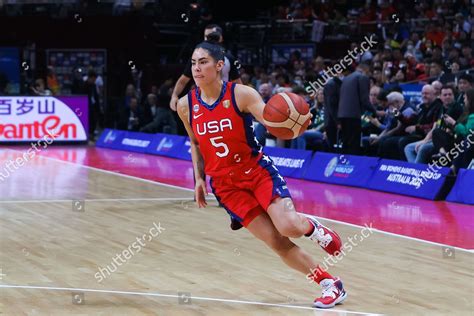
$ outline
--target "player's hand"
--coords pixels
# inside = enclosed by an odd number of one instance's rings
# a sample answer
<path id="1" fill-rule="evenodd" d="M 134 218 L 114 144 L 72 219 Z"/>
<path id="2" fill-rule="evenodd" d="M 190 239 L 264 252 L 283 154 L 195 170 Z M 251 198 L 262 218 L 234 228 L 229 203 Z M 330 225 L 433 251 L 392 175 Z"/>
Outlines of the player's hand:
<path id="1" fill-rule="evenodd" d="M 171 110 L 176 111 L 177 111 L 177 103 L 179 99 L 178 96 L 172 95 L 170 102 L 170 106 Z"/>
<path id="2" fill-rule="evenodd" d="M 199 208 L 204 208 L 208 205 L 207 204 L 205 197 L 208 193 L 207 194 L 207 189 L 205 180 L 201 179 L 196 181 L 195 190 L 195 194 L 196 202 Z"/>

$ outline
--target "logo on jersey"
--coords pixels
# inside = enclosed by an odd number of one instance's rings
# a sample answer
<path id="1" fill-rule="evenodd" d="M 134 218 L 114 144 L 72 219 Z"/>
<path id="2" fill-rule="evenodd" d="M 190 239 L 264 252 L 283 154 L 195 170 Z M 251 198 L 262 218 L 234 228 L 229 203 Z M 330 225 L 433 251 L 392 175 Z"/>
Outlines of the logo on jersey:
<path id="1" fill-rule="evenodd" d="M 224 108 L 228 109 L 230 106 L 230 100 L 224 100 L 223 103 Z"/>
<path id="2" fill-rule="evenodd" d="M 200 124 L 196 124 L 196 128 L 198 135 L 204 135 L 208 133 L 211 134 L 222 132 L 227 128 L 232 131 L 232 123 L 230 119 L 226 118 L 225 118 L 219 121 L 213 121 L 205 122 Z"/>
<path id="3" fill-rule="evenodd" d="M 193 106 L 193 110 L 194 112 L 198 112 L 199 110 L 199 104 L 194 104 Z"/>

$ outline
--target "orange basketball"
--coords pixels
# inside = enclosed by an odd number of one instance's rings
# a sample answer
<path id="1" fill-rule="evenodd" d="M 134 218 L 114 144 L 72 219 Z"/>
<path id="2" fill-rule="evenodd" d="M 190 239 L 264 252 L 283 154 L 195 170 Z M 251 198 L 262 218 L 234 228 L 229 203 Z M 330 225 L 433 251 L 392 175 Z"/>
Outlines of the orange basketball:
<path id="1" fill-rule="evenodd" d="M 305 98 L 293 93 L 283 92 L 275 95 L 269 100 L 264 108 L 263 118 L 265 126 L 270 133 L 278 138 L 287 140 L 289 139 L 293 139 L 301 135 L 307 128 L 311 120 L 311 115 L 309 110 L 309 106 L 304 99 Z"/>

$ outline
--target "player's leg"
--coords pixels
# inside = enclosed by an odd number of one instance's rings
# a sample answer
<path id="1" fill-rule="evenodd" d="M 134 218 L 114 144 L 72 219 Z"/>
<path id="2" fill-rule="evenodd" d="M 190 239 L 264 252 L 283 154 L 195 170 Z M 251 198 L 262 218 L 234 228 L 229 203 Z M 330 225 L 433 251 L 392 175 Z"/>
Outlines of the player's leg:
<path id="1" fill-rule="evenodd" d="M 287 237 L 298 238 L 304 236 L 316 242 L 327 252 L 332 255 L 336 254 L 341 251 L 342 242 L 337 233 L 321 224 L 314 216 L 309 215 L 296 212 L 293 202 L 288 196 L 287 198 L 275 197 L 268 207 L 267 212 L 278 231 L 283 235 Z"/>
<path id="2" fill-rule="evenodd" d="M 315 282 L 321 285 L 323 290 L 321 297 L 315 299 L 313 306 L 320 308 L 330 308 L 342 302 L 347 296 L 342 284 L 341 280 L 332 276 L 326 271 L 316 264 L 309 254 L 301 248 L 292 242 L 289 238 L 284 236 L 277 230 L 268 214 L 262 210 L 259 215 L 252 219 L 250 223 L 245 224 L 247 229 L 256 237 L 261 240 L 276 253 L 277 253 L 284 262 L 290 267 L 305 274 L 307 279 Z"/>
<path id="3" fill-rule="evenodd" d="M 305 236 L 318 243 L 324 250 L 332 255 L 341 250 L 342 243 L 340 237 L 333 231 L 321 224 L 314 216 L 297 213 L 291 198 L 285 179 L 281 176 L 269 157 L 263 156 L 259 163 L 260 168 L 250 175 L 254 180 L 253 190 L 255 198 L 263 209 L 267 211 L 277 230 L 284 236 L 294 238 Z"/>
<path id="4" fill-rule="evenodd" d="M 246 227 L 255 237 L 265 242 L 266 245 L 279 255 L 286 264 L 296 270 L 306 274 L 310 273 L 317 265 L 308 253 L 295 244 L 287 237 L 282 235 L 275 227 L 272 221 L 267 213 L 262 212 L 262 213 L 252 220 Z"/>

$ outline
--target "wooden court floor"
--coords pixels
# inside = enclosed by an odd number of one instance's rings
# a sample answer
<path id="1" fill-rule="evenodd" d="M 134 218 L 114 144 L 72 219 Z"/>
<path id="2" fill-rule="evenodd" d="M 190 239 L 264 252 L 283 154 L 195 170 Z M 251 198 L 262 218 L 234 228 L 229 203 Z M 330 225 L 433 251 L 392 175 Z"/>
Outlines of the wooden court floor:
<path id="1" fill-rule="evenodd" d="M 474 253 L 451 249 L 385 234 L 375 231 L 362 240 L 362 228 L 341 223 L 324 222 L 339 232 L 344 241 L 353 236 L 359 243 L 340 260 L 335 261 L 328 271 L 342 278 L 349 296 L 344 303 L 331 310 L 317 310 L 310 308 L 313 299 L 320 294 L 319 287 L 308 282 L 304 276 L 286 267 L 270 250 L 244 230 L 234 232 L 229 229 L 227 215 L 212 198 L 207 209 L 195 208 L 191 191 L 90 169 L 45 158 L 37 157 L 0 183 L 1 198 L 0 203 L 0 311 L 2 315 L 353 315 L 376 314 L 403 315 L 474 315 Z M 323 262 L 326 253 L 309 241 L 300 239 L 297 243 Z M 138 252 L 137 237 L 144 244 Z M 129 249 L 127 259 L 123 251 Z M 98 274 L 105 277 L 99 282 Z M 116 254 L 123 254 L 120 261 Z"/>

